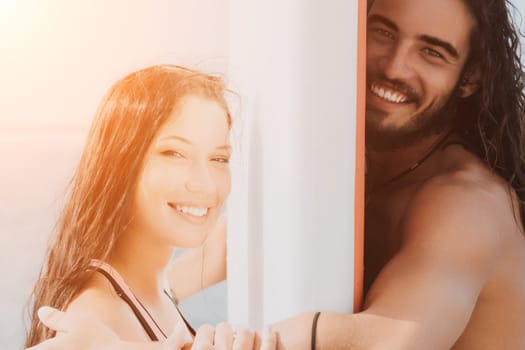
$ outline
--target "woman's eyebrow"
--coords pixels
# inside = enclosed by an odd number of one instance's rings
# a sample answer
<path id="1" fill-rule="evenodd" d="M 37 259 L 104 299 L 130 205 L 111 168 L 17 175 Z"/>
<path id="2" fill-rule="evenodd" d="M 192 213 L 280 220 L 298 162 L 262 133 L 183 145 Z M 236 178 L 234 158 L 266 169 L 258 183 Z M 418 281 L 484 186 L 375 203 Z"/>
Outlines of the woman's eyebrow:
<path id="1" fill-rule="evenodd" d="M 183 137 L 175 135 L 171 135 L 164 137 L 159 140 L 165 140 L 174 139 L 190 145 L 193 143 L 189 140 Z"/>
<path id="2" fill-rule="evenodd" d="M 189 145 L 190 145 L 194 144 L 189 140 L 183 137 L 175 135 L 170 135 L 160 139 L 160 141 L 173 139 L 171 140 L 177 140 Z M 218 150 L 224 150 L 230 152 L 231 152 L 232 148 L 231 145 L 227 144 L 222 145 L 215 148 Z"/>

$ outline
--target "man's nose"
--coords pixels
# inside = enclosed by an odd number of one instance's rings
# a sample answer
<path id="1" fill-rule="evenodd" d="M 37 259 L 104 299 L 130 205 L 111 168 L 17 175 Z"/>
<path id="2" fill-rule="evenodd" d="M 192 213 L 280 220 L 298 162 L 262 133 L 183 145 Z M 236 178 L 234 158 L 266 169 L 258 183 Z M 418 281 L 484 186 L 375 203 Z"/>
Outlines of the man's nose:
<path id="1" fill-rule="evenodd" d="M 202 162 L 195 162 L 191 167 L 190 171 L 186 180 L 185 186 L 188 191 L 198 193 L 202 193 L 206 194 L 215 191 L 215 183 L 212 176 L 210 167 L 206 163 Z"/>
<path id="2" fill-rule="evenodd" d="M 386 78 L 393 80 L 405 80 L 411 77 L 413 73 L 410 51 L 408 48 L 401 45 L 397 45 L 390 53 L 386 55 L 382 58 L 383 72 Z"/>

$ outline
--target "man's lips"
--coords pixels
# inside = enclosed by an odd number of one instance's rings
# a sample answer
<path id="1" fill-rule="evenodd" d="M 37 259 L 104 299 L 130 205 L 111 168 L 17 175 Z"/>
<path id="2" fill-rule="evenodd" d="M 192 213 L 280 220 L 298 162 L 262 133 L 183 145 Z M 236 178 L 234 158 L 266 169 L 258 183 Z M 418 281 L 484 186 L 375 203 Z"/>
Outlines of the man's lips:
<path id="1" fill-rule="evenodd" d="M 372 82 L 369 86 L 370 92 L 381 99 L 391 103 L 400 104 L 409 103 L 414 102 L 417 98 L 411 93 L 405 89 L 401 89 L 391 84 L 380 82 Z"/>

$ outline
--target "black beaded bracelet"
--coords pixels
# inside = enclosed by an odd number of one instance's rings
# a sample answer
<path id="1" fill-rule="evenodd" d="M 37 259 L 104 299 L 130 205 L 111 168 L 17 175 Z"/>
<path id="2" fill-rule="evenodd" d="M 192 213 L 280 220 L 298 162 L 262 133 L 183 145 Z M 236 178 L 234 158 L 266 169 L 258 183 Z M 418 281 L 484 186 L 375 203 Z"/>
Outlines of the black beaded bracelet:
<path id="1" fill-rule="evenodd" d="M 316 341 L 317 325 L 320 314 L 320 312 L 316 312 L 313 318 L 312 324 L 311 335 L 311 350 L 316 350 Z"/>

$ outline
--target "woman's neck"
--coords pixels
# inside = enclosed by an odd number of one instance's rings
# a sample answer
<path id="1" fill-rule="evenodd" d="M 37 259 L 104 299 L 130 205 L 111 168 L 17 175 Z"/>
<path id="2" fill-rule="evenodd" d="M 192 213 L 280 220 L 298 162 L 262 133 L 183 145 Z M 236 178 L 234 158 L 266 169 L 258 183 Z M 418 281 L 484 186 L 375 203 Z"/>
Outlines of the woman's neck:
<path id="1" fill-rule="evenodd" d="M 139 232 L 134 230 L 128 230 L 119 238 L 114 251 L 108 259 L 108 263 L 114 267 L 122 276 L 128 285 L 133 291 L 139 299 L 148 302 L 154 302 L 163 296 L 163 291 L 165 286 L 164 271 L 171 258 L 173 252 L 173 248 L 152 238 L 150 235 L 143 235 Z"/>

